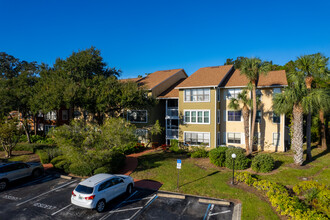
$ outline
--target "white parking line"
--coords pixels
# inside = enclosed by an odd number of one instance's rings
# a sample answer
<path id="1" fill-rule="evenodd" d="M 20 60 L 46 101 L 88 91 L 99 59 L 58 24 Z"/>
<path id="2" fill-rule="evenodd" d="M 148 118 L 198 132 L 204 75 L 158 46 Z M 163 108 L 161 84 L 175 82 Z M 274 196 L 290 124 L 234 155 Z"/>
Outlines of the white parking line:
<path id="1" fill-rule="evenodd" d="M 16 205 L 17 206 L 19 206 L 28 202 L 32 200 L 40 197 L 44 195 L 54 191 L 58 189 L 62 188 L 72 183 L 77 181 L 78 180 L 73 180 L 75 181 L 72 181 L 68 183 L 62 185 L 58 187 L 46 192 L 34 197 L 27 200 Z"/>
<path id="2" fill-rule="evenodd" d="M 226 211 L 215 213 L 210 213 L 209 216 L 217 215 L 227 213 L 232 211 L 230 210 L 226 210 Z"/>
<path id="3" fill-rule="evenodd" d="M 136 190 L 135 192 L 130 195 L 127 199 L 123 201 L 118 205 L 117 205 L 113 211 L 118 210 L 120 206 L 124 203 L 139 191 Z M 103 220 L 107 218 L 112 215 L 111 211 L 107 213 L 107 214 L 103 216 L 98 220 Z"/>
<path id="4" fill-rule="evenodd" d="M 58 213 L 71 206 L 73 204 L 70 204 L 61 209 L 51 214 L 53 216 Z"/>
<path id="5" fill-rule="evenodd" d="M 158 197 L 157 194 L 154 194 L 154 196 L 150 198 L 146 204 L 143 206 L 145 207 L 143 207 L 131 216 L 129 219 L 130 220 L 134 218 L 136 216 L 146 208 Z"/>
<path id="6" fill-rule="evenodd" d="M 122 209 L 118 210 L 110 211 L 110 213 L 122 212 L 127 211 L 139 209 L 142 209 L 144 207 L 136 207 L 134 208 L 126 209 Z"/>
<path id="7" fill-rule="evenodd" d="M 125 199 L 125 203 L 127 203 L 139 201 L 149 199 L 153 197 L 154 196 L 150 196 L 150 197 L 141 198 L 141 199 L 130 200 L 126 201 Z"/>

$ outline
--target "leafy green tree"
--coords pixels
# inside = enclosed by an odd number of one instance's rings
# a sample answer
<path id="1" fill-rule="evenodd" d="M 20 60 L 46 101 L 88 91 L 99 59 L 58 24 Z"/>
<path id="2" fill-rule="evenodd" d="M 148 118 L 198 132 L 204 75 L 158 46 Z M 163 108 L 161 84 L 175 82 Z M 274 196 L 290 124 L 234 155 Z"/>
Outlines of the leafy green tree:
<path id="1" fill-rule="evenodd" d="M 310 94 L 311 93 L 313 89 L 312 85 L 315 78 L 321 78 L 325 75 L 327 71 L 327 67 L 329 58 L 327 58 L 318 52 L 317 54 L 308 55 L 300 56 L 295 62 L 297 70 L 297 74 L 301 77 L 303 77 L 305 81 L 305 85 L 307 89 L 308 94 Z M 311 132 L 312 114 L 312 110 L 313 106 L 311 106 L 313 102 L 314 101 L 310 99 L 306 99 L 306 105 L 309 105 L 308 109 L 307 122 L 306 134 L 307 144 L 307 160 L 311 160 L 312 159 L 311 150 Z"/>
<path id="2" fill-rule="evenodd" d="M 250 143 L 253 144 L 255 126 L 255 122 L 257 109 L 257 101 L 256 90 L 259 77 L 259 75 L 263 74 L 265 75 L 268 73 L 270 66 L 268 62 L 264 62 L 262 61 L 258 58 L 245 58 L 247 59 L 243 59 L 240 69 L 242 75 L 245 75 L 249 81 L 249 83 L 252 87 L 252 117 Z M 247 154 L 252 154 L 252 149 L 251 147 L 249 153 Z"/>
<path id="3" fill-rule="evenodd" d="M 12 155 L 12 151 L 18 142 L 20 138 L 21 132 L 19 128 L 19 122 L 17 118 L 12 118 L 2 117 L 0 120 L 0 142 L 2 147 L 6 153 L 6 158 L 10 158 Z"/>

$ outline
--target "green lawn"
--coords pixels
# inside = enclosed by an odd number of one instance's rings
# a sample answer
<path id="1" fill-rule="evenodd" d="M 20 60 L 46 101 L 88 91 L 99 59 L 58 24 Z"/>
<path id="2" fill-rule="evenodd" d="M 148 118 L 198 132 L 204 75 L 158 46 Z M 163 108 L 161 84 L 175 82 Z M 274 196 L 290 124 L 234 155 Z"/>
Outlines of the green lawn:
<path id="1" fill-rule="evenodd" d="M 229 183 L 232 176 L 232 171 L 228 169 L 215 168 L 211 166 L 201 166 L 196 164 L 196 160 L 189 159 L 186 155 L 180 155 L 171 153 L 155 152 L 143 156 L 139 158 L 139 163 L 138 167 L 132 176 L 138 179 L 149 179 L 158 181 L 164 184 L 160 190 L 177 191 L 177 178 L 176 159 L 182 159 L 182 168 L 180 171 L 180 192 L 190 194 L 213 197 L 235 201 L 242 201 L 242 219 L 280 219 L 273 211 L 269 204 L 254 194 L 231 186 Z M 309 177 L 313 175 L 314 179 L 324 183 L 328 183 L 330 177 L 328 168 L 329 164 L 330 154 L 324 154 L 318 149 L 313 149 L 312 155 L 318 155 L 315 161 L 301 168 L 293 168 L 290 166 L 293 161 L 290 153 L 272 153 L 279 166 L 272 174 L 262 175 L 259 177 L 278 182 L 287 185 L 293 185 L 300 181 L 300 177 Z"/>

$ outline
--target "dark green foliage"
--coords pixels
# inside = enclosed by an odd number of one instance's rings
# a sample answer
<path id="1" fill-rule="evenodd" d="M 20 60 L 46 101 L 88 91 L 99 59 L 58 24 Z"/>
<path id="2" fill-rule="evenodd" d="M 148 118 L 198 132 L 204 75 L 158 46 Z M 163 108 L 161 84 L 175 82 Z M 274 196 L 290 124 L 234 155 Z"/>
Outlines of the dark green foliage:
<path id="1" fill-rule="evenodd" d="M 58 156 L 51 160 L 51 162 L 55 168 L 65 171 L 67 173 L 71 172 L 70 171 L 69 168 L 70 164 L 66 159 L 64 155 L 59 155 L 61 156 Z"/>
<path id="2" fill-rule="evenodd" d="M 40 158 L 41 163 L 46 164 L 46 163 L 50 163 L 52 159 L 53 159 L 57 157 L 62 154 L 59 148 L 55 147 L 46 147 L 48 148 L 44 148 L 36 150 L 36 154 L 38 154 Z"/>
<path id="3" fill-rule="evenodd" d="M 34 143 L 30 144 L 26 143 L 19 143 L 14 149 L 14 150 L 19 151 L 29 151 L 34 153 L 38 150 L 44 149 L 47 148 L 53 148 L 57 146 L 50 144 L 42 144 Z"/>
<path id="4" fill-rule="evenodd" d="M 141 152 L 145 150 L 146 148 L 144 144 L 145 143 L 138 143 L 134 144 L 130 144 L 123 147 L 122 150 L 125 155 Z"/>
<path id="5" fill-rule="evenodd" d="M 255 156 L 252 161 L 252 166 L 251 166 L 254 171 L 258 172 L 262 172 L 264 173 L 272 171 L 275 165 L 275 161 L 274 161 L 273 157 L 268 154 L 260 154 L 256 156 Z"/>
<path id="6" fill-rule="evenodd" d="M 236 154 L 235 165 L 235 169 L 239 170 L 243 170 L 249 167 L 251 160 L 245 156 L 245 150 L 241 148 L 232 147 L 228 147 L 228 149 L 226 152 L 226 158 L 225 163 L 226 167 L 232 169 L 233 167 L 233 160 L 231 155 L 234 153 Z"/>
<path id="7" fill-rule="evenodd" d="M 208 157 L 209 152 L 204 148 L 206 147 L 201 146 L 203 147 L 194 147 L 192 148 L 191 157 L 194 158 L 204 158 Z"/>
<path id="8" fill-rule="evenodd" d="M 211 150 L 209 153 L 210 162 L 215 165 L 220 167 L 224 167 L 225 165 L 226 156 L 226 152 L 228 149 L 228 147 L 218 147 L 216 148 Z"/>
<path id="9" fill-rule="evenodd" d="M 91 166 L 87 163 L 82 161 L 83 162 L 77 163 L 72 163 L 69 167 L 70 172 L 77 175 L 82 176 L 89 176 L 93 175 L 93 167 Z"/>
<path id="10" fill-rule="evenodd" d="M 178 153 L 185 153 L 187 152 L 187 148 L 184 146 L 179 144 L 178 140 L 173 139 L 172 138 L 170 142 L 171 144 L 169 148 L 170 153 L 171 152 Z"/>
<path id="11" fill-rule="evenodd" d="M 109 169 L 106 167 L 99 167 L 101 168 L 96 168 L 98 169 L 94 170 L 94 175 L 102 173 L 109 173 Z"/>
<path id="12" fill-rule="evenodd" d="M 46 164 L 50 162 L 50 158 L 46 151 L 41 150 L 37 150 L 36 153 L 40 157 L 40 161 L 42 164 Z"/>

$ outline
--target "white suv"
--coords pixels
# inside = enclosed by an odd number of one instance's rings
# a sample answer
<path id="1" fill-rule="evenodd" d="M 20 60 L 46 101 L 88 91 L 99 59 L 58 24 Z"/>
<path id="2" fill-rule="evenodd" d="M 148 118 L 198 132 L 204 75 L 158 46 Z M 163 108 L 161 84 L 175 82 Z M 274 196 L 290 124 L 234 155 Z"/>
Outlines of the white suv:
<path id="1" fill-rule="evenodd" d="M 97 174 L 79 183 L 79 184 L 72 192 L 71 203 L 78 206 L 91 209 L 95 209 L 99 212 L 101 212 L 105 209 L 106 203 L 118 196 L 124 193 L 131 194 L 134 186 L 134 182 L 132 177 L 124 175 L 99 174 Z"/>

